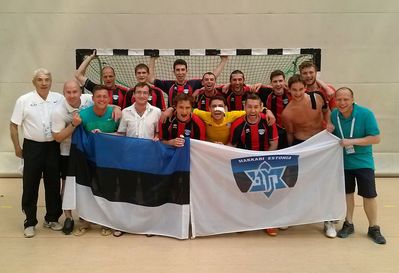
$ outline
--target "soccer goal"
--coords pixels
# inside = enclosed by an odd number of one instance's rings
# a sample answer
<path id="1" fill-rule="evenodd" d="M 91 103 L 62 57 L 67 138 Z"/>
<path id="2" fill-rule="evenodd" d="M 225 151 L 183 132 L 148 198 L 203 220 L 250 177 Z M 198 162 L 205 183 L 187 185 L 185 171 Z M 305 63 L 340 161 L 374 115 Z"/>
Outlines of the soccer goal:
<path id="1" fill-rule="evenodd" d="M 101 83 L 101 71 L 103 67 L 109 65 L 114 68 L 116 75 L 116 82 L 120 85 L 131 87 L 136 84 L 134 73 L 134 68 L 137 64 L 142 63 L 148 64 L 151 56 L 157 56 L 155 70 L 156 78 L 161 79 L 174 79 L 173 70 L 173 62 L 179 58 L 186 60 L 188 64 L 188 78 L 201 78 L 205 72 L 212 71 L 220 62 L 220 56 L 224 55 L 228 55 L 228 61 L 222 73 L 217 79 L 217 83 L 221 84 L 229 82 L 229 76 L 231 72 L 238 69 L 244 73 L 247 84 L 260 83 L 268 84 L 270 73 L 274 70 L 278 69 L 283 71 L 286 75 L 287 79 L 298 71 L 298 67 L 304 60 L 312 60 L 320 70 L 321 64 L 321 49 L 315 48 L 291 48 L 289 49 L 168 49 L 164 50 L 160 49 L 96 49 L 98 58 L 92 60 L 87 69 L 86 74 L 92 81 Z M 92 53 L 94 49 L 76 49 L 76 66 L 79 67 L 84 58 Z"/>

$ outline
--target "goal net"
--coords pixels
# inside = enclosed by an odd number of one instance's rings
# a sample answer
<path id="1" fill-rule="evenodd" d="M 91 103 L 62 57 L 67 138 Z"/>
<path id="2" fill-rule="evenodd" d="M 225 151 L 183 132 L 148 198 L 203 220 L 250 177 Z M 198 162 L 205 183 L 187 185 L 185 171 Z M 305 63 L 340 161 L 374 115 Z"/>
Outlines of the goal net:
<path id="1" fill-rule="evenodd" d="M 260 83 L 269 84 L 270 73 L 277 69 L 282 70 L 286 75 L 287 79 L 294 74 L 298 72 L 298 67 L 304 60 L 313 60 L 319 68 L 321 53 L 320 49 L 311 49 L 259 49 L 211 50 L 156 50 L 152 49 L 148 50 L 122 49 L 97 49 L 97 57 L 91 61 L 86 71 L 86 76 L 94 82 L 101 83 L 101 71 L 104 66 L 112 66 L 115 71 L 117 84 L 129 87 L 135 86 L 136 82 L 134 71 L 135 66 L 140 63 L 148 64 L 151 56 L 158 56 L 155 65 L 155 74 L 157 79 L 174 79 L 173 68 L 173 62 L 180 58 L 185 60 L 188 65 L 188 79 L 201 78 L 205 72 L 212 71 L 219 64 L 220 60 L 219 55 L 228 55 L 228 60 L 221 75 L 217 78 L 217 84 L 223 84 L 229 82 L 230 73 L 235 70 L 241 70 L 245 76 L 245 82 L 248 84 Z M 85 57 L 93 52 L 94 49 L 76 49 L 76 65 L 78 67 Z"/>

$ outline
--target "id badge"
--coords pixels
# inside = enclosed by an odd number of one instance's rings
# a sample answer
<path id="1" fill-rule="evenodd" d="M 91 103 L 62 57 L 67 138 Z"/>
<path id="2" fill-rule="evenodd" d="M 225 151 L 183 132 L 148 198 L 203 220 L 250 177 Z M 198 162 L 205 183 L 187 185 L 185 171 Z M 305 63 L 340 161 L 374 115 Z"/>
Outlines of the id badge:
<path id="1" fill-rule="evenodd" d="M 352 145 L 348 146 L 346 146 L 345 149 L 346 153 L 349 154 L 354 154 L 355 152 L 354 146 Z"/>

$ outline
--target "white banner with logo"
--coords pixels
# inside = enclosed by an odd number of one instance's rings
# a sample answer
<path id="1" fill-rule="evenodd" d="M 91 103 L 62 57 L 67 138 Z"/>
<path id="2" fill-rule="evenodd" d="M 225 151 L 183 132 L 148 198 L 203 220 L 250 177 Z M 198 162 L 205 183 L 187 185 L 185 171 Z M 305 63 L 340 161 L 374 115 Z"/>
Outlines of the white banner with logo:
<path id="1" fill-rule="evenodd" d="M 190 183 L 190 200 L 192 231 L 192 237 L 277 227 L 305 224 L 334 220 L 343 219 L 346 212 L 343 161 L 343 149 L 339 146 L 338 139 L 324 130 L 303 143 L 286 149 L 270 152 L 249 151 L 201 141 L 191 140 L 190 158 L 191 162 Z"/>

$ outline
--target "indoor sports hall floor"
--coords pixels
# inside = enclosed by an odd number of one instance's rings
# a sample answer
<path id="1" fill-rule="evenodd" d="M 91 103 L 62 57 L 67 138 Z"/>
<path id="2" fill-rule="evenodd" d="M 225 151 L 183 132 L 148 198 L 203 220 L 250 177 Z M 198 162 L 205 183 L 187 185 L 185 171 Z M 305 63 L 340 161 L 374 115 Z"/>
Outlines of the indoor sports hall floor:
<path id="1" fill-rule="evenodd" d="M 217 273 L 231 272 L 236 273 L 278 272 L 313 273 L 333 272 L 382 273 L 388 272 L 399 273 L 399 178 L 377 178 L 377 187 L 379 194 L 379 223 L 387 240 L 387 245 L 377 245 L 367 238 L 367 220 L 363 211 L 361 199 L 356 198 L 355 219 L 355 234 L 347 239 L 327 239 L 322 232 L 322 224 L 292 227 L 285 231 L 281 231 L 277 237 L 270 237 L 262 231 L 249 232 L 198 238 L 190 240 L 180 240 L 158 236 L 148 237 L 141 235 L 127 235 L 117 238 L 112 236 L 102 237 L 97 226 L 82 237 L 68 236 L 42 228 L 42 222 L 44 210 L 43 189 L 41 189 L 38 214 L 39 223 L 36 229 L 36 237 L 28 239 L 24 239 L 22 226 L 24 217 L 20 210 L 21 178 L 1 178 L 0 186 L 0 273 L 51 273 L 66 272 L 70 273 L 87 272 L 141 272 L 168 273 L 175 272 L 194 273 L 198 272 Z"/>

